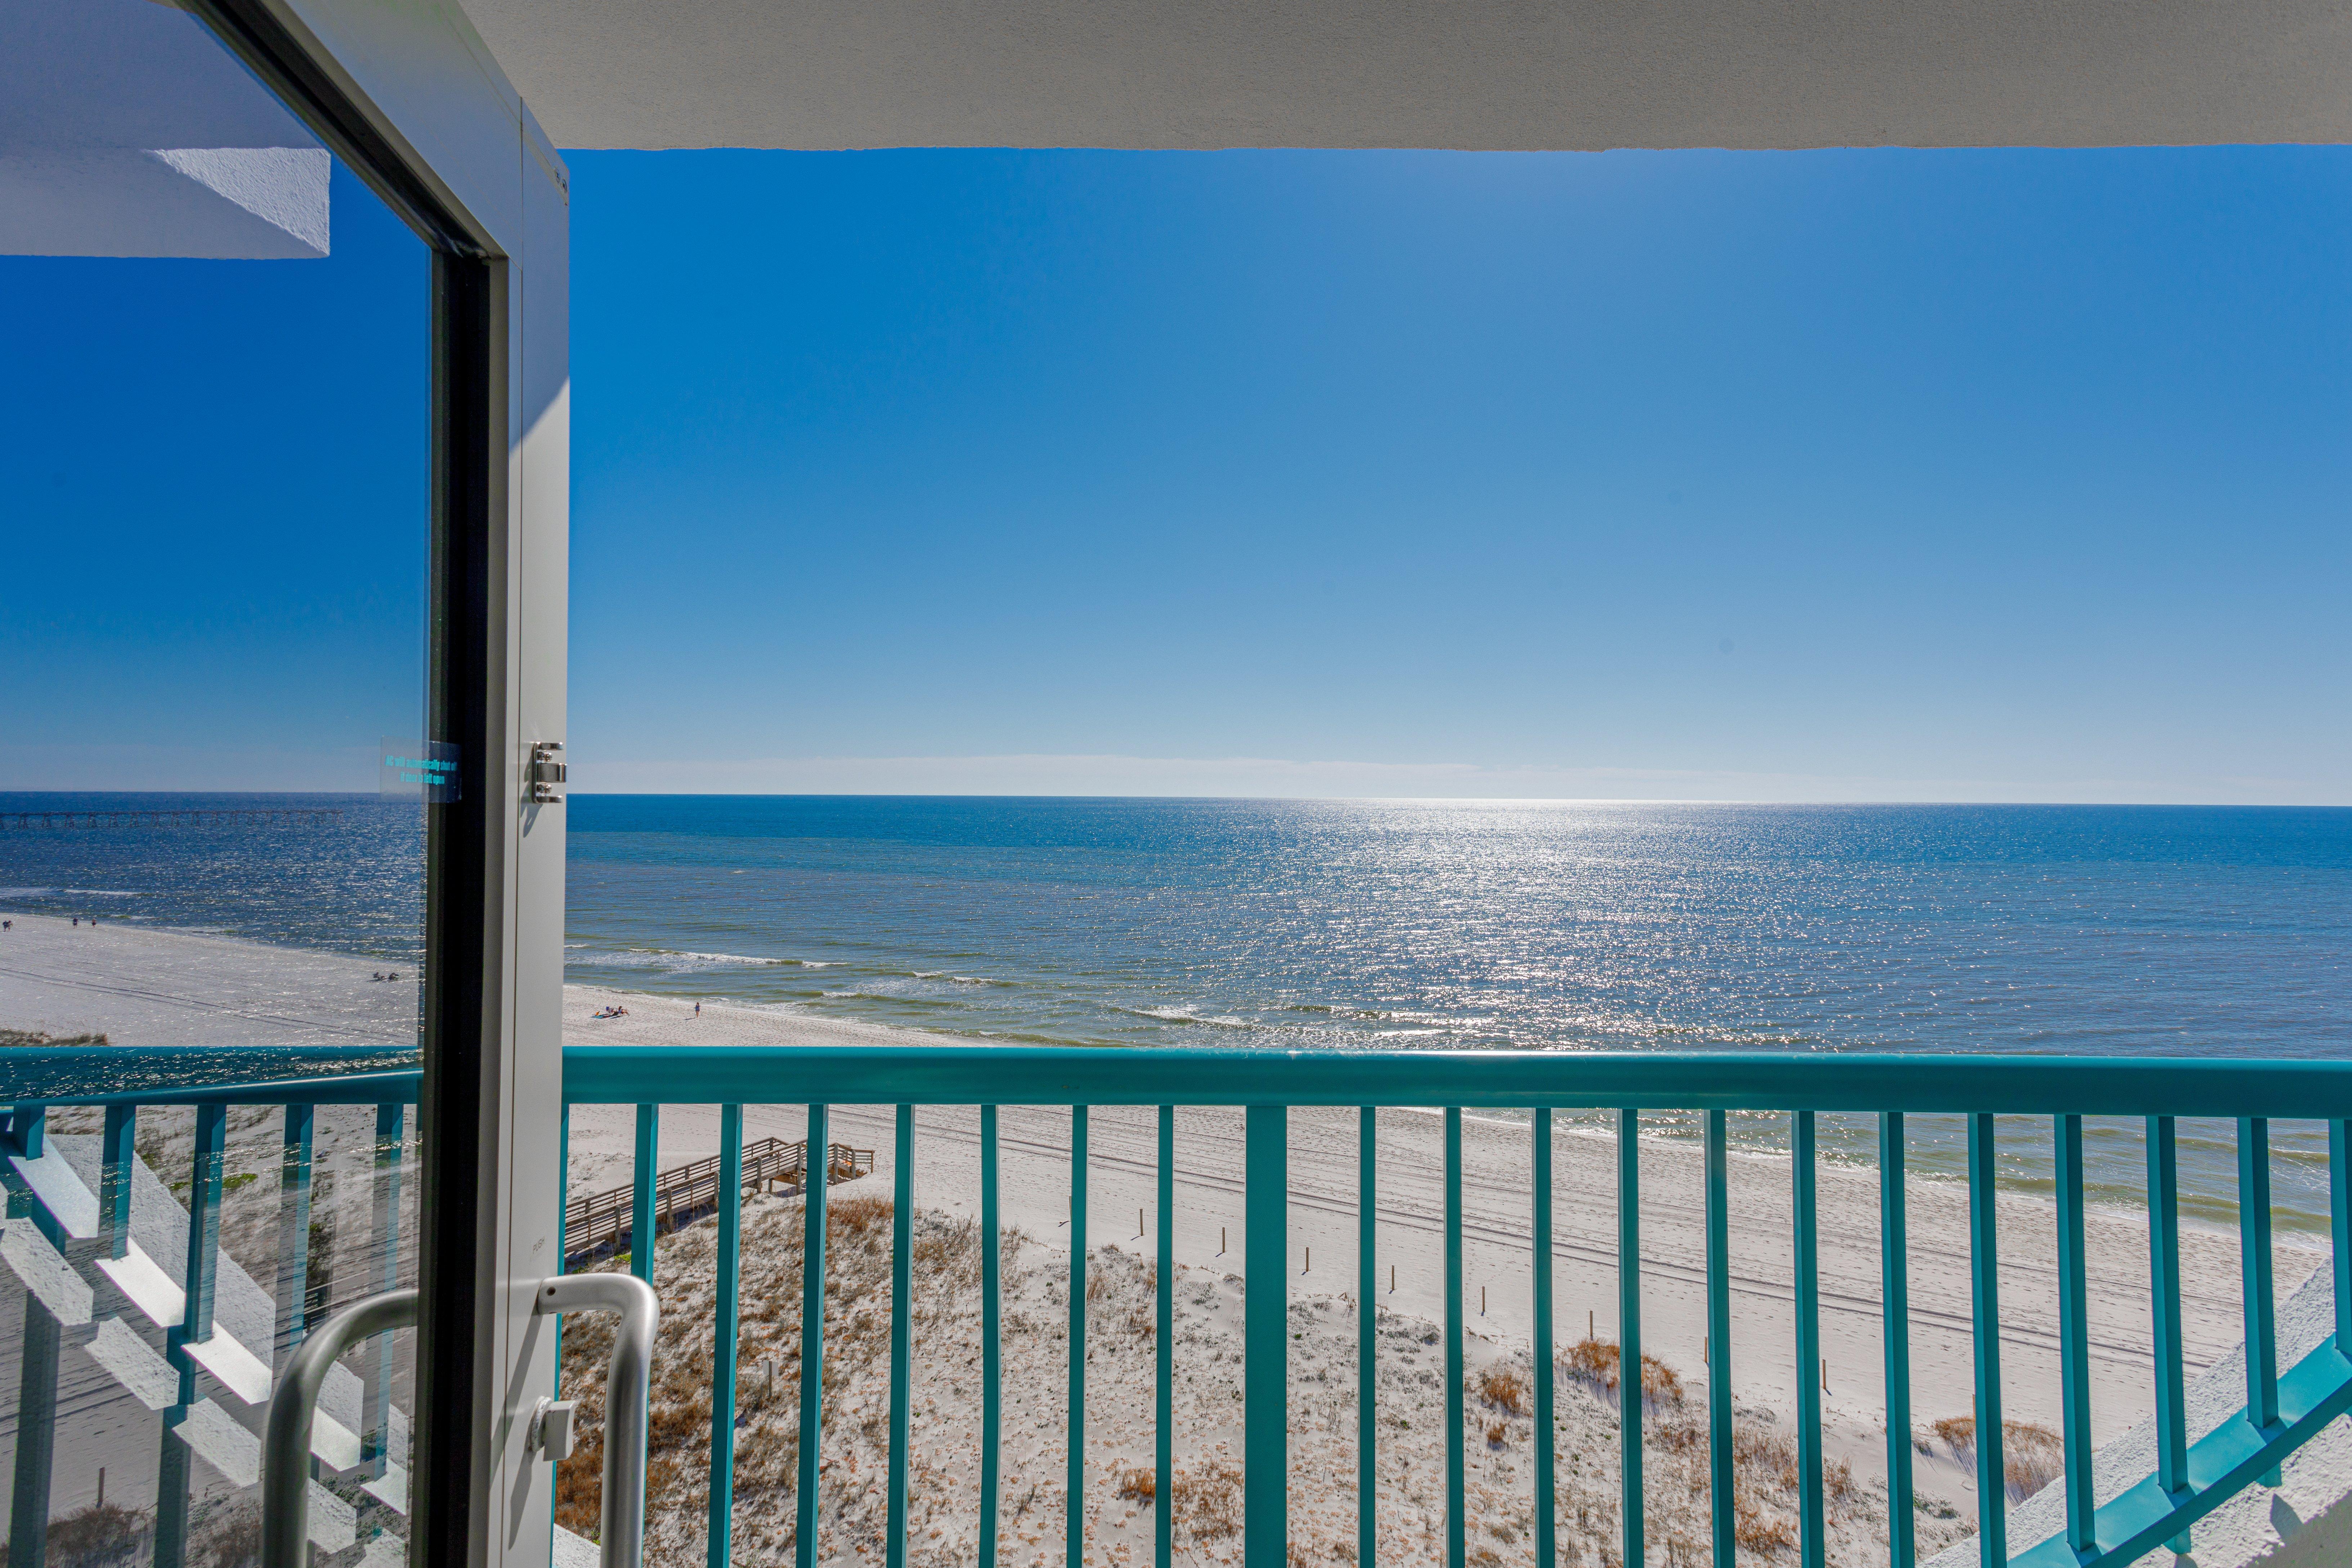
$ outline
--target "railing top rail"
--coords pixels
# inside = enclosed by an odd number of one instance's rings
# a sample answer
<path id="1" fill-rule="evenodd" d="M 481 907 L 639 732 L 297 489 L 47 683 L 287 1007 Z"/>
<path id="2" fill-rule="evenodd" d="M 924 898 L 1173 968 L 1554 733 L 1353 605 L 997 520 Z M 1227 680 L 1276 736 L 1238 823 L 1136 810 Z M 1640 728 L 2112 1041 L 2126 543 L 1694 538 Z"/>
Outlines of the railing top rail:
<path id="1" fill-rule="evenodd" d="M 934 1047 L 565 1047 L 564 1096 L 574 1103 L 983 1103 L 1386 1105 L 1482 1108 L 1649 1106 L 1667 1109 L 1782 1110 L 2352 1118 L 2352 1062 L 1902 1054 L 1457 1051 L 1318 1051 L 974 1046 L 944 1042 Z M 415 1053 L 365 1047 L 34 1048 L 0 1053 L 0 1104 L 369 1103 L 415 1100 L 421 1076 Z"/>
<path id="2" fill-rule="evenodd" d="M 192 1104 L 379 1103 L 415 1100 L 422 1072 L 416 1051 L 372 1047 L 29 1047 L 0 1051 L 0 1103 L 94 1104 Z"/>
<path id="3" fill-rule="evenodd" d="M 935 1046 L 827 1047 L 578 1046 L 564 1047 L 564 1095 L 572 1103 L 1250 1104 L 1494 1108 L 1641 1106 L 1689 1110 L 1952 1112 L 2352 1119 L 2352 1062 L 1853 1053 L 1717 1053 L 1517 1051 L 1323 1051 L 972 1046 L 944 1041 Z"/>

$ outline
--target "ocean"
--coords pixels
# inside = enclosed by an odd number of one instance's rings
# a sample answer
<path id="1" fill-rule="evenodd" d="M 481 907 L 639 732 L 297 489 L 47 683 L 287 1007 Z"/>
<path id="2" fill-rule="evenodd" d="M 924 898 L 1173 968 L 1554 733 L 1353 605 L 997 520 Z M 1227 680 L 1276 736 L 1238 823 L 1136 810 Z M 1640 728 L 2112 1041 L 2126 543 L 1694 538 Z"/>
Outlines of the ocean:
<path id="1" fill-rule="evenodd" d="M 851 1017 L 989 1040 L 1126 1046 L 1965 1052 L 2336 1058 L 2352 1053 L 2352 809 L 1921 805 L 572 796 L 566 973 L 578 983 Z M 330 829 L 249 825 L 0 832 L 0 909 L 65 910 L 414 962 L 420 926 L 418 808 L 339 796 L 349 812 Z M 2282 1223 L 2306 1228 L 2324 1212 L 2324 1139 L 2292 1124 L 2278 1130 Z M 2218 1220 L 2229 1214 L 2230 1128 L 2183 1128 L 2184 1182 L 2193 1212 Z M 2136 1128 L 2092 1125 L 2093 1177 L 2118 1203 L 2137 1191 Z M 2028 1187 L 2047 1184 L 2047 1128 L 2004 1129 L 2005 1175 Z M 1867 1158 L 1866 1123 L 1824 1128 L 1832 1158 Z M 1954 1163 L 1951 1130 L 1922 1125 L 1920 1159 L 1931 1170 Z M 1742 1125 L 1742 1141 L 1769 1146 L 1786 1124 L 1762 1116 Z M 12 796 L 0 811 L 17 809 L 93 798 Z"/>
<path id="2" fill-rule="evenodd" d="M 374 795 L 0 792 L 0 912 L 90 917 L 356 956 L 394 960 L 411 969 L 420 966 L 424 945 L 425 831 L 421 804 L 385 801 Z M 10 814 L 44 812 L 138 813 L 82 826 L 12 826 Z M 289 809 L 334 814 L 294 822 L 253 814 Z M 173 820 L 154 814 L 191 811 L 236 815 Z"/>
<path id="3" fill-rule="evenodd" d="M 571 803 L 569 969 L 574 979 L 635 989 L 798 1006 L 892 1024 L 1024 1041 L 1128 1045 L 1967 1051 L 2336 1057 L 2352 1044 L 2352 811 L 1961 806 L 1811 807 L 1484 803 L 588 796 Z"/>

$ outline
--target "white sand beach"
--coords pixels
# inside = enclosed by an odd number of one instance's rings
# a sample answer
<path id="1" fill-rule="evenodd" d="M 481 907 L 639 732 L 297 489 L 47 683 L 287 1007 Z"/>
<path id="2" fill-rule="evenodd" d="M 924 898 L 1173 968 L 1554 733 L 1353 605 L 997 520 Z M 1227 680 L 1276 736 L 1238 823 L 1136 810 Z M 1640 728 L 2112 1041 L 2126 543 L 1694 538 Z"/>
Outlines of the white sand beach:
<path id="1" fill-rule="evenodd" d="M 413 967 L 110 921 L 96 924 L 47 916 L 16 914 L 0 938 L 0 1026 L 62 1038 L 103 1034 L 110 1044 L 133 1047 L 339 1046 L 415 1047 L 420 980 Z M 397 969 L 396 982 L 371 979 Z"/>

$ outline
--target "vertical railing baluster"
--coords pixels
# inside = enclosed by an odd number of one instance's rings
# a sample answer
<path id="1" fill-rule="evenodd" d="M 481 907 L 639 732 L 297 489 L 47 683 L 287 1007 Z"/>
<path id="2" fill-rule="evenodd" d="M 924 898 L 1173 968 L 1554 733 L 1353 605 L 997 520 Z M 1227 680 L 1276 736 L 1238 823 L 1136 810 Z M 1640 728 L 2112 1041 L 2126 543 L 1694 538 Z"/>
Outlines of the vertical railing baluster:
<path id="1" fill-rule="evenodd" d="M 732 1489 L 738 1389 L 743 1131 L 742 1106 L 721 1105 L 718 1212 L 719 1229 L 714 1292 L 714 1326 L 707 1558 L 709 1568 L 730 1568 L 731 1558 Z"/>
<path id="2" fill-rule="evenodd" d="M 1907 1283 L 1907 1194 L 1906 1184 L 1905 1119 L 1901 1111 L 1879 1114 L 1883 1331 L 1887 1432 L 1890 1568 L 1913 1568 L 1916 1561 L 1916 1507 L 1914 1492 Z"/>
<path id="3" fill-rule="evenodd" d="M 104 1110 L 100 1147 L 100 1233 L 111 1259 L 126 1259 L 133 1241 L 131 1210 L 137 1121 L 136 1106 L 110 1103 Z M 298 1313 L 305 1310 L 305 1298 L 298 1297 L 294 1305 Z M 307 1224 L 303 1227 L 305 1258 L 308 1251 Z"/>
<path id="4" fill-rule="evenodd" d="M 2077 1114 L 2061 1114 L 2053 1120 L 2058 1198 L 2058 1240 L 2061 1384 L 2067 1541 L 2077 1552 L 2087 1552 L 2093 1546 L 2095 1531 L 2092 1437 L 2082 1119 Z"/>
<path id="5" fill-rule="evenodd" d="M 1377 1215 L 1376 1210 L 1377 1108 L 1367 1106 L 1359 1110 L 1358 1433 L 1358 1568 L 1375 1568 L 1377 1551 L 1377 1397 L 1375 1360 L 1377 1331 Z"/>
<path id="6" fill-rule="evenodd" d="M 2352 1359 L 2352 1121 L 2338 1120 L 2328 1122 L 2332 1263 L 2336 1347 L 2339 1353 Z"/>
<path id="7" fill-rule="evenodd" d="M 1461 1111 L 1457 1106 L 1444 1110 L 1444 1135 L 1445 1311 L 1444 1337 L 1446 1392 L 1444 1436 L 1446 1458 L 1447 1529 L 1446 1568 L 1464 1568 L 1466 1547 L 1465 1492 L 1465 1447 L 1467 1438 L 1465 1417 L 1463 1205 L 1462 1178 Z"/>
<path id="8" fill-rule="evenodd" d="M 910 1436 L 912 1279 L 912 1237 L 914 1212 L 915 1113 L 911 1103 L 897 1107 L 894 1183 L 891 1352 L 887 1519 L 885 1568 L 904 1568 L 907 1530 L 908 1448 Z"/>
<path id="9" fill-rule="evenodd" d="M 109 1256 L 116 1260 L 127 1258 L 132 1237 L 131 1216 L 132 1173 L 135 1160 L 136 1107 L 112 1103 L 105 1109 L 101 1145 L 100 1203 L 100 1226 L 109 1246 Z"/>
<path id="10" fill-rule="evenodd" d="M 208 1342 L 214 1331 L 219 1248 L 220 1208 L 224 1173 L 226 1111 L 226 1105 L 209 1104 L 196 1107 L 190 1203 L 190 1220 L 184 1280 L 186 1296 L 180 1345 Z"/>
<path id="11" fill-rule="evenodd" d="M 1175 1108 L 1171 1105 L 1159 1108 L 1156 1273 L 1157 1328 L 1155 1385 L 1154 1568 L 1171 1568 L 1172 1558 L 1172 1449 L 1173 1285 L 1177 1265 L 1174 1250 L 1174 1172 Z"/>
<path id="12" fill-rule="evenodd" d="M 192 1392 L 163 1412 L 163 1423 L 161 1436 L 157 1485 L 157 1501 L 152 1528 L 152 1568 L 182 1568 L 185 1562 L 192 1453 L 177 1430 L 194 1399 Z M 184 1390 L 190 1379 L 184 1373 Z"/>
<path id="13" fill-rule="evenodd" d="M 62 1335 L 58 1322 L 37 1294 L 27 1290 L 23 1301 L 19 1384 L 7 1563 L 39 1564 L 45 1560 L 56 1438 L 56 1408 Z M 5 1169 L 9 1218 L 29 1217 L 53 1245 L 61 1245 L 66 1236 L 54 1216 L 13 1168 Z M 6 1142 L 11 1152 L 33 1160 L 40 1157 L 44 1143 L 45 1110 L 37 1105 L 19 1105 L 12 1116 Z"/>
<path id="14" fill-rule="evenodd" d="M 1975 1436 L 1980 1554 L 1988 1568 L 2006 1563 L 2006 1489 L 1999 1348 L 1997 1152 L 1994 1117 L 1976 1112 L 1968 1117 L 1968 1145 L 1974 1364 Z"/>
<path id="15" fill-rule="evenodd" d="M 1623 1107 L 1618 1117 L 1618 1245 L 1619 1258 L 1621 1468 L 1622 1562 L 1632 1568 L 1646 1562 L 1643 1447 L 1643 1367 L 1641 1343 L 1639 1228 L 1639 1110 Z"/>
<path id="16" fill-rule="evenodd" d="M 6 1563 L 40 1564 L 45 1561 L 56 1442 L 56 1409 L 62 1336 L 58 1320 L 34 1293 L 28 1290 L 24 1296 L 10 1524 Z"/>
<path id="17" fill-rule="evenodd" d="M 396 1102 L 377 1105 L 373 1154 L 372 1291 L 383 1292 L 398 1288 L 401 1215 L 402 1159 L 404 1142 L 404 1106 Z M 396 1368 L 394 1340 L 389 1333 L 379 1335 L 365 1381 L 366 1416 L 363 1452 L 371 1476 L 384 1477 L 391 1462 L 391 1399 Z"/>
<path id="18" fill-rule="evenodd" d="M 2266 1436 L 2278 1421 L 2275 1322 L 2273 1278 L 2270 1161 L 2267 1118 L 2240 1118 L 2238 1129 L 2238 1172 L 2244 1334 L 2249 1418 Z M 2280 1474 L 2275 1468 L 2262 1478 L 2262 1485 L 2276 1487 Z"/>
<path id="19" fill-rule="evenodd" d="M 2147 1152 L 2151 1268 L 2151 1306 L 2155 1377 L 2156 1477 L 2164 1493 L 2177 1499 L 2188 1489 L 2187 1444 L 2175 1120 L 2168 1116 L 2147 1117 Z"/>
<path id="20" fill-rule="evenodd" d="M 1727 1567 L 1736 1562 L 1737 1514 L 1735 1500 L 1733 1405 L 1730 1377 L 1730 1274 L 1727 1209 L 1727 1134 L 1726 1111 L 1713 1109 L 1706 1113 L 1705 1142 L 1705 1212 L 1707 1301 L 1706 1358 L 1709 1392 L 1710 1480 L 1713 1562 Z"/>
<path id="21" fill-rule="evenodd" d="M 1001 1415 L 1001 1255 L 998 1172 L 999 1157 L 998 1108 L 992 1104 L 980 1107 L 981 1143 L 982 1405 L 982 1429 L 979 1568 L 996 1568 L 1000 1501 Z"/>
<path id="22" fill-rule="evenodd" d="M 1538 1107 L 1531 1114 L 1531 1139 L 1533 1145 L 1533 1300 L 1532 1351 L 1534 1364 L 1536 1568 L 1554 1568 L 1556 1492 L 1554 1438 L 1555 1389 L 1552 1131 L 1550 1107 Z"/>
<path id="23" fill-rule="evenodd" d="M 1248 1106 L 1245 1113 L 1244 1507 L 1244 1568 L 1286 1568 L 1287 1557 L 1287 1106 L 1277 1104 Z"/>
<path id="24" fill-rule="evenodd" d="M 36 1101 L 23 1101 L 13 1106 L 9 1119 L 9 1142 L 16 1152 L 30 1160 L 42 1158 L 45 1149 L 46 1105 Z"/>
<path id="25" fill-rule="evenodd" d="M 659 1105 L 641 1103 L 636 1109 L 630 1264 L 631 1273 L 649 1284 L 653 1282 L 656 1250 L 656 1197 L 657 1179 Z M 804 1152 L 804 1184 L 810 1179 L 806 1173 L 828 1163 L 828 1145 L 812 1131 Z"/>
<path id="26" fill-rule="evenodd" d="M 221 1266 L 221 1164 L 228 1152 L 228 1106 L 198 1104 L 195 1108 L 195 1157 L 188 1177 L 188 1258 L 180 1280 L 189 1296 L 179 1330 L 179 1344 L 202 1344 L 212 1336 L 212 1302 Z"/>
<path id="27" fill-rule="evenodd" d="M 1080 1104 L 1071 1108 L 1070 1256 L 1068 1320 L 1067 1449 L 1066 1462 L 1066 1568 L 1084 1568 L 1087 1292 L 1088 1280 L 1087 1239 L 1088 1108 Z"/>
<path id="28" fill-rule="evenodd" d="M 829 1106 L 815 1103 L 808 1106 L 803 1171 L 803 1289 L 802 1311 L 795 1552 L 796 1568 L 816 1568 L 819 1517 L 819 1454 L 822 1415 L 825 1268 L 826 1194 L 829 1173 Z M 650 1142 L 649 1121 L 646 1108 L 640 1108 L 639 1145 Z M 650 1230 L 650 1183 L 640 1188 L 641 1206 Z"/>
<path id="29" fill-rule="evenodd" d="M 1794 1112 L 1792 1132 L 1792 1205 L 1795 1231 L 1795 1284 L 1800 1490 L 1800 1557 L 1804 1568 L 1823 1568 L 1826 1553 L 1822 1393 L 1824 1370 L 1820 1336 L 1819 1271 L 1816 1186 L 1816 1127 L 1814 1111 L 1802 1110 Z"/>
<path id="30" fill-rule="evenodd" d="M 186 1555 L 192 1454 L 177 1429 L 196 1400 L 196 1364 L 184 1347 L 208 1341 L 212 1332 L 226 1130 L 226 1106 L 215 1104 L 195 1106 L 187 1239 L 184 1258 L 184 1305 L 181 1323 L 166 1331 L 167 1359 L 179 1377 L 174 1404 L 164 1411 L 159 1470 L 153 1561 L 157 1568 L 181 1568 Z"/>
<path id="31" fill-rule="evenodd" d="M 285 1105 L 281 1155 L 274 1371 L 282 1371 L 287 1358 L 304 1338 L 307 1326 L 306 1308 L 315 1110 L 310 1104 Z"/>

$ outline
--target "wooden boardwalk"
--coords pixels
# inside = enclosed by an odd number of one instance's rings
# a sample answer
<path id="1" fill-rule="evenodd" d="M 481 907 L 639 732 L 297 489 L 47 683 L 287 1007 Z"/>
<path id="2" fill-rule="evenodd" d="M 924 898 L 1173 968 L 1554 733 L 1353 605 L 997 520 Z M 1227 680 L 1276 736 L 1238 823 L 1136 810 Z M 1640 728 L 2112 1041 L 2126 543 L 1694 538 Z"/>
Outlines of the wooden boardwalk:
<path id="1" fill-rule="evenodd" d="M 630 1239 L 634 1220 L 635 1183 L 574 1199 L 566 1207 L 563 1236 L 566 1262 L 585 1254 L 623 1249 Z M 720 1159 L 716 1155 L 661 1173 L 656 1178 L 654 1230 L 656 1237 L 717 1211 Z M 805 1182 L 806 1143 L 770 1137 L 746 1146 L 743 1152 L 743 1192 L 750 1194 L 785 1185 L 797 1192 Z M 875 1151 L 831 1144 L 828 1180 L 842 1181 L 872 1173 Z"/>

